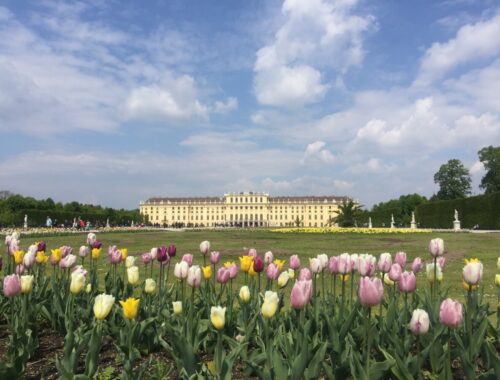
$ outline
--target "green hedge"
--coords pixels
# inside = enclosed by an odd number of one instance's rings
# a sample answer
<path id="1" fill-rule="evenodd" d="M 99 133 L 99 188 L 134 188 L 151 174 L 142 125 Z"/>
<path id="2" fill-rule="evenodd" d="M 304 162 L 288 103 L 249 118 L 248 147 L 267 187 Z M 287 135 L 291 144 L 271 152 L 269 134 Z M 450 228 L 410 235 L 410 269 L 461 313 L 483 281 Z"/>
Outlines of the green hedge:
<path id="1" fill-rule="evenodd" d="M 468 229 L 473 228 L 476 224 L 481 229 L 500 229 L 500 192 L 491 194 L 471 197 L 462 199 L 443 201 L 435 201 L 417 206 L 415 211 L 416 219 L 420 227 L 427 228 L 453 228 L 454 210 L 458 211 L 461 227 Z"/>
<path id="2" fill-rule="evenodd" d="M 379 211 L 363 212 L 360 216 L 356 218 L 358 223 L 359 227 L 363 226 L 368 225 L 369 218 L 371 217 L 372 225 L 374 227 L 390 227 L 391 223 L 391 215 L 394 215 L 395 225 L 400 226 L 407 227 L 406 225 L 407 223 L 409 227 L 409 220 L 407 221 L 408 217 L 402 214 L 402 210 L 397 207 L 393 208 L 389 208 Z"/>

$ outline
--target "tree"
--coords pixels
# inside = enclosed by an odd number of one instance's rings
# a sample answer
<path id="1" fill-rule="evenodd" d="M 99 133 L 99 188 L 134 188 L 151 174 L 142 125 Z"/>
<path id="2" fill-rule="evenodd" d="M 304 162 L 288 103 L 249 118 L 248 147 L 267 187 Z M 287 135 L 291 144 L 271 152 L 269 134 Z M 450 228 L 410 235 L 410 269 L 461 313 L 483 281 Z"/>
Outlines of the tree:
<path id="1" fill-rule="evenodd" d="M 498 147 L 490 146 L 483 148 L 478 152 L 479 160 L 483 163 L 486 173 L 482 179 L 480 184 L 480 188 L 484 189 L 486 194 L 500 191 L 500 146 Z"/>
<path id="2" fill-rule="evenodd" d="M 352 200 L 342 202 L 339 206 L 339 213 L 334 219 L 335 223 L 337 223 L 341 227 L 352 227 L 356 225 L 356 219 L 359 213 L 359 206 Z"/>
<path id="3" fill-rule="evenodd" d="M 434 182 L 439 185 L 440 188 L 437 194 L 436 198 L 442 200 L 458 199 L 467 197 L 471 192 L 471 178 L 468 169 L 457 159 L 450 159 L 447 163 L 442 165 L 438 171 L 434 176 Z"/>

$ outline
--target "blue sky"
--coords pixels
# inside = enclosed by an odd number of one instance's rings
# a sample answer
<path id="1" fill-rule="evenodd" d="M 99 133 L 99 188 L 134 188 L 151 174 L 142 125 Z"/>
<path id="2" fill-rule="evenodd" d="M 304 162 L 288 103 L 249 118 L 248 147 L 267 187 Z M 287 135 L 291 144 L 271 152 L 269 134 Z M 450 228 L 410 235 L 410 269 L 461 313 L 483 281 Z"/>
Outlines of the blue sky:
<path id="1" fill-rule="evenodd" d="M 231 191 L 266 191 L 274 195 L 351 195 L 367 206 L 413 192 L 429 196 L 437 191 L 432 175 L 450 158 L 459 158 L 472 173 L 475 194 L 484 171 L 476 156 L 482 146 L 500 144 L 500 5 L 498 1 L 365 1 L 361 0 L 211 1 L 28 1 L 2 0 L 0 8 L 0 188 L 39 198 L 96 203 L 108 206 L 131 208 L 151 196 L 218 195 Z"/>

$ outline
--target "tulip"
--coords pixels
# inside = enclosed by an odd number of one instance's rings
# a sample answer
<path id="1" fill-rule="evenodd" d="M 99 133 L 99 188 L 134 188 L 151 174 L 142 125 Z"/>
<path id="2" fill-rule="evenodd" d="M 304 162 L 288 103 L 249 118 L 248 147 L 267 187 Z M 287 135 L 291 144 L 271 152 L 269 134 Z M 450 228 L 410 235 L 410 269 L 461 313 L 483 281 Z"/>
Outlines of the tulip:
<path id="1" fill-rule="evenodd" d="M 72 294 L 76 294 L 80 293 L 85 285 L 85 276 L 82 272 L 78 271 L 74 271 L 73 273 L 72 271 L 71 277 L 70 290 Z"/>
<path id="2" fill-rule="evenodd" d="M 13 297 L 19 295 L 21 292 L 21 281 L 19 276 L 15 274 L 11 274 L 13 275 L 8 275 L 4 277 L 3 286 L 3 292 L 6 297 Z"/>
<path id="3" fill-rule="evenodd" d="M 9 250 L 9 254 L 12 255 L 15 253 L 13 252 L 20 250 L 19 247 L 19 243 L 18 239 L 12 238 L 9 245 L 8 244 Z"/>
<path id="4" fill-rule="evenodd" d="M 144 265 L 148 265 L 152 260 L 153 259 L 151 254 L 150 252 L 146 252 L 141 255 L 142 261 Z"/>
<path id="5" fill-rule="evenodd" d="M 65 269 L 73 267 L 76 263 L 77 258 L 76 257 L 76 256 L 72 254 L 68 254 L 68 255 L 62 258 L 59 262 L 60 269 L 61 268 Z"/>
<path id="6" fill-rule="evenodd" d="M 264 256 L 264 260 L 265 264 L 269 264 L 273 262 L 274 256 L 273 258 L 273 253 L 271 251 L 267 251 Z"/>
<path id="7" fill-rule="evenodd" d="M 411 266 L 412 272 L 414 272 L 416 274 L 420 272 L 423 266 L 422 261 L 420 257 L 416 257 L 413 261 Z"/>
<path id="8" fill-rule="evenodd" d="M 16 270 L 15 271 L 17 275 L 22 275 L 24 273 L 25 269 L 24 265 L 21 264 L 16 266 Z"/>
<path id="9" fill-rule="evenodd" d="M 126 268 L 130 268 L 130 267 L 134 266 L 135 262 L 135 257 L 133 256 L 127 256 L 125 260 L 125 264 Z"/>
<path id="10" fill-rule="evenodd" d="M 376 258 L 372 255 L 367 254 L 363 254 L 358 256 L 358 271 L 361 276 L 372 276 L 375 271 L 376 263 Z"/>
<path id="11" fill-rule="evenodd" d="M 20 250 L 15 250 L 17 251 L 14 251 L 13 255 L 16 266 L 17 265 L 21 264 L 23 262 L 24 252 Z"/>
<path id="12" fill-rule="evenodd" d="M 463 278 L 465 282 L 469 285 L 478 285 L 481 280 L 483 273 L 483 265 L 480 261 L 476 259 L 468 260 L 466 264 L 463 269 Z"/>
<path id="13" fill-rule="evenodd" d="M 312 297 L 312 280 L 300 280 L 296 281 L 292 289 L 290 297 L 291 302 L 291 306 L 295 309 L 301 309 L 308 305 Z"/>
<path id="14" fill-rule="evenodd" d="M 87 275 L 87 271 L 82 265 L 79 265 L 75 266 L 72 272 L 72 274 L 74 273 L 78 273 L 84 275 L 82 276 L 86 276 Z"/>
<path id="15" fill-rule="evenodd" d="M 88 245 L 92 245 L 97 239 L 96 235 L 94 234 L 96 233 L 89 233 L 87 236 L 87 243 Z"/>
<path id="16" fill-rule="evenodd" d="M 220 256 L 220 252 L 216 251 L 212 251 L 210 254 L 210 262 L 214 265 L 215 265 L 219 262 Z"/>
<path id="17" fill-rule="evenodd" d="M 248 273 L 251 267 L 253 267 L 253 259 L 255 259 L 251 256 L 241 256 L 243 257 L 239 257 L 240 263 L 240 268 L 242 272 Z"/>
<path id="18" fill-rule="evenodd" d="M 201 252 L 204 256 L 205 255 L 209 252 L 210 248 L 210 242 L 208 241 L 204 241 L 200 243 L 200 254 Z"/>
<path id="19" fill-rule="evenodd" d="M 435 267 L 434 263 L 428 263 L 426 266 L 426 274 L 427 278 L 431 283 L 435 280 L 439 281 L 440 282 L 443 278 L 443 274 L 440 266 L 438 265 Z M 436 277 L 436 279 L 434 279 L 434 269 L 437 271 L 435 271 Z"/>
<path id="20" fill-rule="evenodd" d="M 286 263 L 286 261 L 285 260 L 275 259 L 274 259 L 273 263 L 276 264 L 280 272 L 281 271 L 282 271 Z"/>
<path id="21" fill-rule="evenodd" d="M 88 256 L 90 252 L 90 250 L 88 246 L 82 245 L 79 249 L 79 256 L 82 258 L 84 258 Z"/>
<path id="22" fill-rule="evenodd" d="M 182 261 L 184 261 L 189 265 L 187 266 L 191 266 L 193 261 L 193 255 L 191 254 L 184 254 L 182 258 Z"/>
<path id="23" fill-rule="evenodd" d="M 385 285 L 392 286 L 396 283 L 390 279 L 388 275 L 384 275 L 383 280 Z"/>
<path id="24" fill-rule="evenodd" d="M 432 257 L 435 257 L 442 256 L 444 252 L 444 241 L 440 238 L 435 238 L 430 241 L 429 246 L 429 251 Z"/>
<path id="25" fill-rule="evenodd" d="M 298 280 L 309 280 L 312 278 L 311 271 L 307 268 L 302 268 L 299 273 Z"/>
<path id="26" fill-rule="evenodd" d="M 251 298 L 249 287 L 245 285 L 240 288 L 239 295 L 241 301 L 246 304 L 247 303 L 250 301 L 250 296 Z"/>
<path id="27" fill-rule="evenodd" d="M 234 263 L 230 263 L 232 264 L 228 267 L 227 266 L 228 271 L 229 269 L 230 279 L 232 279 L 236 278 L 238 271 L 238 266 Z"/>
<path id="28" fill-rule="evenodd" d="M 339 273 L 342 274 L 346 274 L 351 272 L 351 265 L 350 256 L 348 253 L 344 253 L 339 256 L 338 269 Z"/>
<path id="29" fill-rule="evenodd" d="M 290 279 L 294 279 L 295 277 L 295 271 L 293 269 L 289 268 L 287 271 L 289 275 Z"/>
<path id="30" fill-rule="evenodd" d="M 138 284 L 139 280 L 139 269 L 137 266 L 134 266 L 127 268 L 127 280 L 129 284 L 134 285 L 134 286 Z"/>
<path id="31" fill-rule="evenodd" d="M 173 310 L 174 314 L 178 316 L 182 314 L 183 308 L 182 301 L 174 301 L 173 303 L 172 301 Z"/>
<path id="32" fill-rule="evenodd" d="M 279 298 L 277 292 L 267 291 L 266 292 L 264 296 L 264 300 L 262 305 L 261 310 L 263 317 L 268 319 L 272 318 L 275 314 L 278 306 Z"/>
<path id="33" fill-rule="evenodd" d="M 103 294 L 96 296 L 94 303 L 93 310 L 95 317 L 99 320 L 103 320 L 107 317 L 110 312 L 115 301 L 115 298 L 111 295 Z"/>
<path id="34" fill-rule="evenodd" d="M 157 252 L 156 259 L 161 263 L 162 263 L 166 262 L 169 258 L 167 251 L 167 248 L 164 246 L 162 246 L 157 248 Z"/>
<path id="35" fill-rule="evenodd" d="M 125 261 L 127 257 L 128 252 L 127 248 L 123 248 L 120 250 L 121 256 L 121 261 Z"/>
<path id="36" fill-rule="evenodd" d="M 256 273 L 253 266 L 253 261 L 252 264 L 248 272 L 248 275 L 252 277 L 256 276 L 257 275 L 257 271 Z"/>
<path id="37" fill-rule="evenodd" d="M 228 282 L 230 278 L 230 273 L 228 269 L 224 267 L 220 267 L 222 268 L 219 268 L 216 275 L 216 279 L 218 283 L 224 284 Z"/>
<path id="38" fill-rule="evenodd" d="M 253 262 L 253 270 L 257 273 L 259 273 L 263 271 L 264 267 L 264 263 L 261 257 L 259 256 L 255 256 Z"/>
<path id="39" fill-rule="evenodd" d="M 399 281 L 400 277 L 401 277 L 402 269 L 400 265 L 396 263 L 394 263 L 391 267 L 390 271 L 389 272 L 389 277 L 392 281 L 396 282 Z"/>
<path id="40" fill-rule="evenodd" d="M 212 267 L 209 265 L 202 267 L 203 276 L 205 280 L 210 280 L 212 275 Z"/>
<path id="41" fill-rule="evenodd" d="M 370 307 L 378 305 L 381 301 L 383 297 L 384 291 L 382 283 L 379 278 L 361 277 L 359 285 L 359 291 L 358 295 L 361 303 L 364 306 Z"/>
<path id="42" fill-rule="evenodd" d="M 191 287 L 196 288 L 200 286 L 201 282 L 201 278 L 202 276 L 200 267 L 198 265 L 194 265 L 188 269 L 187 282 Z"/>
<path id="43" fill-rule="evenodd" d="M 224 307 L 216 306 L 212 306 L 211 309 L 210 320 L 215 329 L 220 330 L 224 328 L 225 322 L 225 314 L 226 308 Z"/>
<path id="44" fill-rule="evenodd" d="M 446 298 L 440 305 L 439 319 L 442 324 L 447 327 L 454 328 L 458 327 L 462 322 L 463 318 L 462 309 L 462 304 L 450 298 Z"/>
<path id="45" fill-rule="evenodd" d="M 92 285 L 90 284 L 91 283 L 87 284 L 85 291 L 88 295 L 90 293 L 92 289 Z"/>
<path id="46" fill-rule="evenodd" d="M 62 258 L 64 258 L 71 254 L 72 252 L 72 248 L 68 246 L 63 246 L 60 248 L 62 253 Z"/>
<path id="47" fill-rule="evenodd" d="M 316 274 L 320 273 L 322 269 L 322 265 L 321 261 L 317 258 L 314 258 L 310 259 L 310 269 L 312 273 Z"/>
<path id="48" fill-rule="evenodd" d="M 324 254 L 321 254 L 317 255 L 317 259 L 319 260 L 321 269 L 320 271 L 322 271 L 326 268 L 327 268 L 329 261 L 329 259 L 327 255 L 323 253 Z"/>
<path id="49" fill-rule="evenodd" d="M 328 267 L 331 274 L 338 274 L 338 266 L 339 260 L 337 256 L 330 257 L 330 258 Z"/>
<path id="50" fill-rule="evenodd" d="M 94 249 L 95 248 L 100 249 L 102 245 L 103 244 L 99 241 L 97 239 L 94 243 L 90 244 L 90 247 Z"/>
<path id="51" fill-rule="evenodd" d="M 36 262 L 39 264 L 44 264 L 49 260 L 49 256 L 45 255 L 44 251 L 38 251 L 36 257 Z"/>
<path id="52" fill-rule="evenodd" d="M 300 260 L 298 256 L 299 255 L 292 255 L 290 258 L 290 268 L 296 270 L 300 268 Z"/>
<path id="53" fill-rule="evenodd" d="M 271 264 L 267 266 L 266 271 L 267 278 L 271 280 L 275 280 L 278 278 L 279 274 L 279 269 L 277 265 L 273 263 L 271 263 Z"/>
<path id="54" fill-rule="evenodd" d="M 401 266 L 401 268 L 404 268 L 406 264 L 407 258 L 406 252 L 402 251 L 395 253 L 395 262 Z"/>
<path id="55" fill-rule="evenodd" d="M 352 273 L 353 272 L 358 270 L 359 256 L 359 255 L 355 253 L 350 255 L 351 269 Z"/>
<path id="56" fill-rule="evenodd" d="M 27 269 L 31 268 L 34 264 L 36 260 L 36 256 L 35 253 L 31 252 L 28 252 L 23 258 L 23 264 Z"/>
<path id="57" fill-rule="evenodd" d="M 131 320 L 135 318 L 137 316 L 138 308 L 140 300 L 130 297 L 125 301 L 119 301 L 123 309 L 123 314 L 126 319 Z"/>
<path id="58" fill-rule="evenodd" d="M 151 259 L 154 260 L 157 258 L 158 248 L 156 247 L 152 247 L 150 251 Z"/>
<path id="59" fill-rule="evenodd" d="M 278 285 L 280 288 L 284 288 L 287 284 L 290 278 L 288 271 L 283 271 L 278 277 Z"/>
<path id="60" fill-rule="evenodd" d="M 497 287 L 500 287 L 500 274 L 496 274 L 495 279 L 495 283 Z"/>
<path id="61" fill-rule="evenodd" d="M 20 277 L 21 287 L 21 292 L 24 294 L 30 293 L 32 290 L 33 286 L 34 276 L 32 275 L 24 275 Z"/>
<path id="62" fill-rule="evenodd" d="M 254 248 L 250 248 L 248 252 L 248 256 L 250 256 L 255 258 L 257 255 L 257 250 Z"/>
<path id="63" fill-rule="evenodd" d="M 122 259 L 122 256 L 120 250 L 112 250 L 110 254 L 110 259 L 111 263 L 115 265 L 120 263 Z"/>
<path id="64" fill-rule="evenodd" d="M 446 258 L 443 256 L 439 256 L 441 257 L 438 257 L 436 261 L 437 261 L 437 263 L 441 269 L 442 270 L 444 270 L 446 262 Z"/>
<path id="65" fill-rule="evenodd" d="M 36 255 L 36 254 L 38 250 L 38 246 L 37 244 L 33 244 L 31 245 L 30 245 L 27 251 L 27 254 L 30 253 L 34 255 Z"/>
<path id="66" fill-rule="evenodd" d="M 176 246 L 174 244 L 170 244 L 172 245 L 169 245 L 167 252 L 169 257 L 170 257 L 170 258 L 175 256 L 176 254 Z"/>
<path id="67" fill-rule="evenodd" d="M 392 264 L 392 258 L 390 253 L 382 253 L 380 256 L 378 263 L 378 267 L 379 271 L 383 273 L 387 273 L 390 271 Z"/>
<path id="68" fill-rule="evenodd" d="M 42 241 L 38 242 L 37 252 L 38 251 L 45 251 L 46 249 L 46 243 L 43 241 Z"/>
<path id="69" fill-rule="evenodd" d="M 92 248 L 92 249 L 91 253 L 92 257 L 93 260 L 97 260 L 99 258 L 101 251 L 101 249 L 99 248 Z"/>
<path id="70" fill-rule="evenodd" d="M 416 277 L 414 273 L 406 271 L 402 273 L 398 282 L 398 286 L 400 291 L 407 293 L 411 293 L 415 291 L 416 287 Z"/>
<path id="71" fill-rule="evenodd" d="M 144 289 L 145 293 L 149 294 L 153 294 L 155 292 L 156 288 L 156 283 L 154 279 L 149 278 L 145 280 L 145 287 Z"/>
<path id="72" fill-rule="evenodd" d="M 174 276 L 181 280 L 186 279 L 188 274 L 189 267 L 187 263 L 183 261 L 180 262 L 175 264 L 174 271 Z"/>
<path id="73" fill-rule="evenodd" d="M 415 309 L 412 314 L 412 317 L 409 326 L 412 332 L 416 335 L 422 335 L 427 333 L 429 329 L 430 322 L 428 313 L 421 309 Z"/>

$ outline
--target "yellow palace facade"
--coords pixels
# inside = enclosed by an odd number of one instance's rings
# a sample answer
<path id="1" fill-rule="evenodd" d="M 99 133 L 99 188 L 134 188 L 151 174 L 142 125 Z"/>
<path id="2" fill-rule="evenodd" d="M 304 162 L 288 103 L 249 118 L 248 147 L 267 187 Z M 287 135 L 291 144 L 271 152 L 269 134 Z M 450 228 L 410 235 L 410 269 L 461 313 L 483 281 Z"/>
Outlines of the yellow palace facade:
<path id="1" fill-rule="evenodd" d="M 321 227 L 329 225 L 332 219 L 338 214 L 338 206 L 343 202 L 352 199 L 346 196 L 271 196 L 267 193 L 261 192 L 226 193 L 221 197 L 156 197 L 140 203 L 140 213 L 146 216 L 151 224 L 166 227 L 215 227 L 219 226 L 234 227 L 283 227 L 288 226 Z"/>

